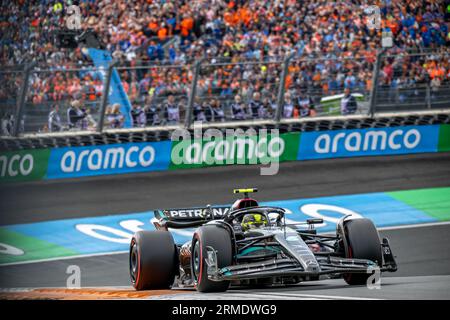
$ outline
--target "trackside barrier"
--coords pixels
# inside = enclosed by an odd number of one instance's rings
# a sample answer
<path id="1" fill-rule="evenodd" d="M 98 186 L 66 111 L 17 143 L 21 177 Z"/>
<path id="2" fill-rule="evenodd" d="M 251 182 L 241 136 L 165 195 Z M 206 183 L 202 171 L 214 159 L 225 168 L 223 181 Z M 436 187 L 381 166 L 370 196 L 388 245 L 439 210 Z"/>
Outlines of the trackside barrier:
<path id="1" fill-rule="evenodd" d="M 95 146 L 24 150 L 0 153 L 0 182 L 25 181 L 68 178 L 103 175 L 169 170 L 238 164 L 266 164 L 277 162 L 348 157 L 444 152 L 450 152 L 450 125 L 424 125 L 422 126 L 409 126 L 345 130 L 335 130 L 312 132 L 293 132 L 272 136 L 239 136 L 231 138 L 210 140 L 193 140 L 129 143 Z"/>
<path id="2" fill-rule="evenodd" d="M 48 164 L 47 179 L 72 178 L 77 177 L 102 175 L 167 170 L 170 157 L 171 141 L 162 141 L 164 142 L 144 143 L 134 143 L 110 145 L 97 146 L 77 147 L 73 148 L 69 147 L 52 149 Z"/>
<path id="3" fill-rule="evenodd" d="M 415 153 L 434 152 L 438 151 L 439 130 L 440 130 L 439 124 L 432 126 L 412 126 L 383 128 L 382 130 L 373 128 L 373 129 L 340 130 L 321 132 L 307 132 L 302 134 L 299 153 L 297 160 L 319 159 L 345 157 L 384 155 L 409 154 Z"/>
<path id="4" fill-rule="evenodd" d="M 26 181 L 41 180 L 45 178 L 48 165 L 48 161 L 51 151 L 50 149 L 38 149 L 36 150 L 28 150 L 5 152 L 0 153 L 0 183 L 12 181 Z"/>

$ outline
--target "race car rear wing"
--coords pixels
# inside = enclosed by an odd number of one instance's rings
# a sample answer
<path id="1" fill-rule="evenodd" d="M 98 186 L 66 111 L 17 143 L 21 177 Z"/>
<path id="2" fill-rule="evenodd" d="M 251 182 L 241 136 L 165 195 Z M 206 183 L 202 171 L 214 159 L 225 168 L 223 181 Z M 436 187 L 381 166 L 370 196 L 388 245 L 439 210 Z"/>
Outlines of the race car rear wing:
<path id="1" fill-rule="evenodd" d="M 159 229 L 176 228 L 186 228 L 199 226 L 211 220 L 222 219 L 228 212 L 230 208 L 229 206 L 209 206 L 207 207 L 183 208 L 156 210 L 153 212 L 156 219 L 154 222 L 155 227 Z"/>

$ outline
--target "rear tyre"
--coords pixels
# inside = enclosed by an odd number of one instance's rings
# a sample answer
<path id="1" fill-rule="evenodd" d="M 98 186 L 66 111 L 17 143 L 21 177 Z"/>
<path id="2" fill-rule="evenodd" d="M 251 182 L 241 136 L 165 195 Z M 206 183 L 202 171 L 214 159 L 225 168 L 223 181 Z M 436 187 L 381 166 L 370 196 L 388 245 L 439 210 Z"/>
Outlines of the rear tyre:
<path id="1" fill-rule="evenodd" d="M 130 244 L 129 267 L 131 280 L 133 287 L 137 290 L 164 289 L 170 288 L 173 283 L 176 274 L 178 261 L 177 256 L 177 250 L 172 235 L 166 231 L 139 231 L 133 237 Z"/>
<path id="2" fill-rule="evenodd" d="M 210 246 L 216 250 L 218 268 L 229 266 L 232 264 L 232 244 L 229 232 L 224 228 L 214 225 L 206 225 L 198 228 L 193 237 L 192 244 L 191 264 L 192 276 L 194 280 L 197 291 L 202 292 L 222 292 L 227 290 L 230 284 L 230 281 L 212 281 L 207 278 L 207 266 L 205 260 L 206 254 L 206 247 Z"/>
<path id="3" fill-rule="evenodd" d="M 367 259 L 377 263 L 381 268 L 382 264 L 382 256 L 381 245 L 379 235 L 372 221 L 368 219 L 357 219 L 346 221 L 344 228 L 347 241 L 347 247 L 345 251 L 346 258 Z M 369 273 L 349 273 L 344 275 L 344 280 L 350 285 L 366 285 L 368 278 L 372 275 Z"/>

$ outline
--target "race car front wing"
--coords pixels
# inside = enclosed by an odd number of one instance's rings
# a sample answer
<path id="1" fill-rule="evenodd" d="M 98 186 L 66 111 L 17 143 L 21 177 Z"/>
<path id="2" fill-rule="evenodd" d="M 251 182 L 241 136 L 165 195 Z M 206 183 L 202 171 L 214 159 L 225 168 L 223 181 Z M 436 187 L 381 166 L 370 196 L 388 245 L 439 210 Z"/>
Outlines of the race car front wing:
<path id="1" fill-rule="evenodd" d="M 380 268 L 376 263 L 370 260 L 338 257 L 327 255 L 316 255 L 316 259 L 320 267 L 315 271 L 306 271 L 299 262 L 292 258 L 272 259 L 261 261 L 234 265 L 221 268 L 217 268 L 217 256 L 215 250 L 211 247 L 206 247 L 207 255 L 206 260 L 208 278 L 213 281 L 234 280 L 242 280 L 271 277 L 286 277 L 297 276 L 303 278 L 309 277 L 317 278 L 321 275 L 326 275 L 350 273 L 372 273 L 377 270 L 380 272 L 396 272 L 397 266 L 394 257 L 390 248 L 388 239 L 384 238 L 381 244 L 383 255 L 383 264 Z"/>

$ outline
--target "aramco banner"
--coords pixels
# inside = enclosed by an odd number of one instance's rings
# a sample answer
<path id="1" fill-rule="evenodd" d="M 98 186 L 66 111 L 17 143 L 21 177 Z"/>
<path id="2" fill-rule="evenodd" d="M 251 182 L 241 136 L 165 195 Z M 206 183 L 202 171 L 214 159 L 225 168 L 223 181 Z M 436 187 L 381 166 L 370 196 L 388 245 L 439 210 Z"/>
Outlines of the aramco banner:
<path id="1" fill-rule="evenodd" d="M 427 126 L 413 126 L 309 132 L 296 132 L 277 135 L 241 136 L 211 140 L 207 139 L 116 144 L 109 145 L 28 150 L 0 152 L 0 182 L 27 181 L 49 179 L 70 178 L 100 175 L 155 171 L 237 164 L 246 165 L 289 161 L 347 157 L 408 154 L 450 151 L 450 125 L 429 125 Z"/>
<path id="2" fill-rule="evenodd" d="M 308 132 L 302 133 L 299 151 L 297 160 L 319 159 L 345 157 L 385 155 L 408 154 L 430 152 L 438 152 L 439 138 L 440 125 L 433 126 L 413 126 L 365 129 L 324 131 Z"/>

